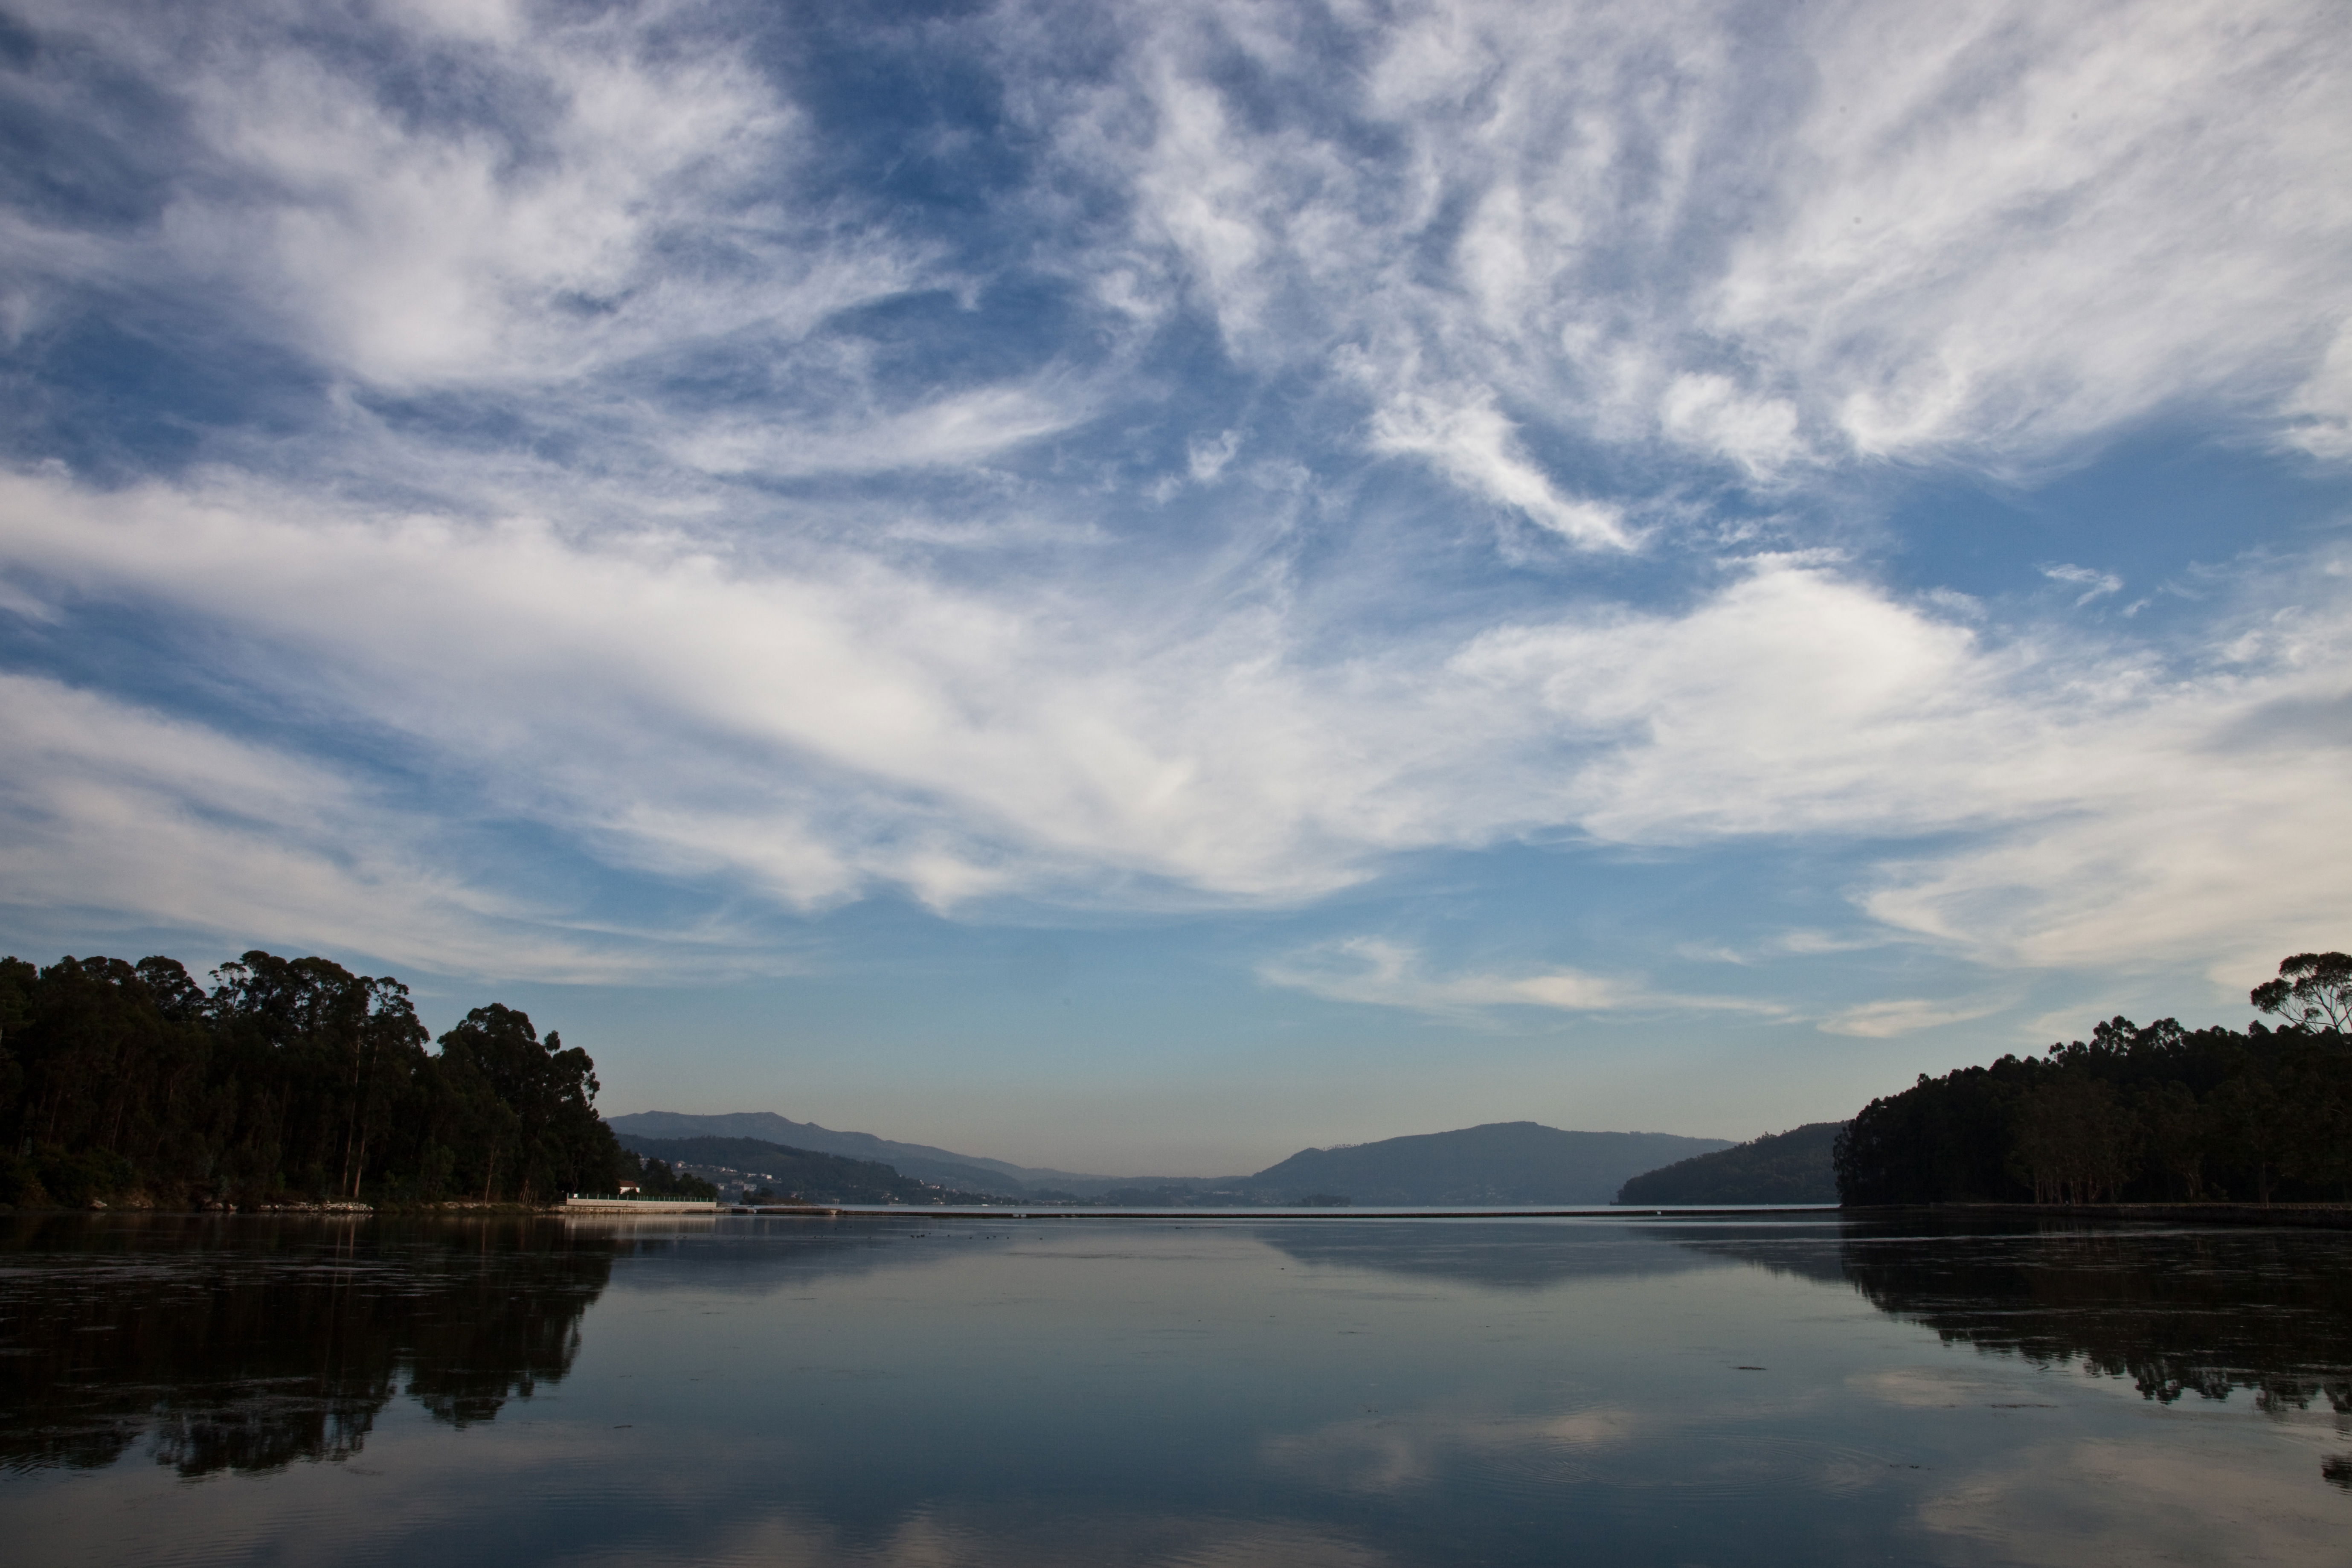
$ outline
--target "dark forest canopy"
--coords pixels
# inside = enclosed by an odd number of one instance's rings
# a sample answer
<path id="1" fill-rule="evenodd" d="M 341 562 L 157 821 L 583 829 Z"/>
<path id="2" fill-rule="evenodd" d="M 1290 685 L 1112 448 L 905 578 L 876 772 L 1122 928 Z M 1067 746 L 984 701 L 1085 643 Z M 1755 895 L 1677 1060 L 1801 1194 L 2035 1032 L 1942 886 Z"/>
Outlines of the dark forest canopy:
<path id="1" fill-rule="evenodd" d="M 2352 1201 L 2352 958 L 2333 952 L 2294 955 L 2250 997 L 2255 1007 L 2281 1017 L 2284 1026 L 2189 1030 L 2169 1017 L 2143 1027 L 2120 1016 L 2095 1027 L 2090 1039 L 2052 1046 L 2042 1058 L 2006 1056 L 1989 1066 L 1958 1069 L 1871 1103 L 1855 1119 L 1835 1150 L 1840 1199 L 1849 1205 L 1985 1202 Z"/>
<path id="2" fill-rule="evenodd" d="M 572 1191 L 604 1192 L 639 1174 L 640 1162 L 622 1151 L 593 1109 L 598 1085 L 587 1053 L 540 1034 L 524 1013 L 496 1004 L 476 1008 L 430 1049 L 404 985 L 393 978 L 355 975 L 323 957 L 289 959 L 257 951 L 212 973 L 209 991 L 172 959 L 67 958 L 44 969 L 14 958 L 0 959 L 0 1203 L 81 1205 L 94 1199 L 173 1204 L 284 1200 L 551 1202 Z"/>

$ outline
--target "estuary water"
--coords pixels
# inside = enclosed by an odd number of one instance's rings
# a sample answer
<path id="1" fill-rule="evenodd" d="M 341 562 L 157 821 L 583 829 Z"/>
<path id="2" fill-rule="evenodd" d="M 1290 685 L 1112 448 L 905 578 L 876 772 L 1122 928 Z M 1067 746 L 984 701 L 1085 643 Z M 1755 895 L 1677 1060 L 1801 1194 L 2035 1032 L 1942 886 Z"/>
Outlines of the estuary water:
<path id="1" fill-rule="evenodd" d="M 1783 1215 L 1732 1218 L 1610 1215 L 1538 1219 L 779 1219 L 419 1222 L 110 1215 L 0 1217 L 0 1545 L 9 1563 L 528 1564 L 1241 1565 L 2276 1563 L 2352 1562 L 2352 1235 L 2317 1231 Z"/>

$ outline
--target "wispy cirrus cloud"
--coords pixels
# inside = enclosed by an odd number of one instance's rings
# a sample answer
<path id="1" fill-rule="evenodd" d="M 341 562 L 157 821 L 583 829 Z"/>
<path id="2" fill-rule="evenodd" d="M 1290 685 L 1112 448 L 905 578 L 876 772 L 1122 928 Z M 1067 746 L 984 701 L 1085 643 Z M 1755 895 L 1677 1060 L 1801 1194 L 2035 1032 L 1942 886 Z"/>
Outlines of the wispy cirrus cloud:
<path id="1" fill-rule="evenodd" d="M 1273 1436 L 1261 1442 L 1261 1458 L 1270 1467 L 1336 1490 L 1360 1495 L 1403 1493 L 1433 1483 L 1465 1454 L 1507 1456 L 1567 1454 L 1586 1457 L 1628 1447 L 1653 1434 L 1660 1424 L 1654 1415 L 1622 1407 L 1589 1407 L 1540 1415 L 1473 1416 L 1423 1410 L 1410 1421 L 1366 1419 L 1334 1423 L 1317 1429 Z"/>
<path id="2" fill-rule="evenodd" d="M 2352 303 L 2341 266 L 2352 216 L 2325 173 L 2352 132 L 2341 93 L 2347 45 L 2319 6 L 2175 5 L 2156 26 L 2121 26 L 2121 10 L 1983 5 L 1897 16 L 1873 5 L 1825 6 L 1769 21 L 1739 9 L 1475 5 L 1430 5 L 1335 26 L 1355 70 L 1330 73 L 1297 13 L 1204 5 L 1135 19 L 1134 65 L 1117 83 L 1035 100 L 1072 163 L 1131 193 L 1133 219 L 1120 249 L 1164 258 L 1248 361 L 1286 365 L 1331 342 L 1349 344 L 1343 369 L 1377 407 L 1373 443 L 1426 453 L 1466 487 L 1545 517 L 1563 482 L 1519 457 L 1537 425 L 1636 448 L 1659 440 L 1759 480 L 1800 465 L 1874 456 L 2025 466 L 2185 396 L 2276 409 L 2310 433 L 2342 421 L 2330 327 Z M 1220 89 L 1237 59 L 1269 90 L 1262 99 Z M 2226 107 L 2260 98 L 2259 118 Z M 1738 29 L 1762 26 L 1777 49 Z"/>
<path id="3" fill-rule="evenodd" d="M 604 926 L 515 885 L 467 877 L 458 867 L 480 850 L 446 822 L 396 804 L 363 782 L 298 755 L 231 738 L 205 726 L 38 678 L 0 674 L 0 905 L 83 921 L 98 928 L 161 928 L 225 934 L 236 941 L 369 953 L 438 973 L 568 981 L 691 973 L 709 977 L 787 971 L 792 960 L 719 929 Z"/>
<path id="4" fill-rule="evenodd" d="M 1139 647 L 1117 599 L 1041 625 L 1018 593 L 946 585 L 850 552 L 784 567 L 729 558 L 688 534 L 580 541 L 530 518 L 488 524 L 349 510 L 331 521 L 298 496 L 243 484 L 89 493 L 54 475 L 1 479 L 6 564 L 57 613 L 125 595 L 167 625 L 234 629 L 246 649 L 223 668 L 287 706 L 343 712 L 414 749 L 420 767 L 486 777 L 484 807 L 551 823 L 617 863 L 681 875 L 724 874 L 805 910 L 895 883 L 945 909 L 989 893 L 1074 894 L 1137 879 L 1208 901 L 1296 901 L 1368 879 L 1396 851 L 1486 845 L 1563 824 L 1604 843 L 1683 846 L 1828 833 L 1964 836 L 1936 854 L 1892 856 L 1858 898 L 1886 926 L 2008 963 L 2096 963 L 2272 945 L 2336 906 L 2326 865 L 2293 848 L 2327 838 L 2347 751 L 2284 715 L 2347 700 L 2335 617 L 2257 618 L 2201 671 L 2173 677 L 2055 641 L 2000 643 L 1816 563 L 1761 561 L 1680 613 L 1594 612 L 1320 664 L 1289 655 L 1260 601 L 1229 599 L 1213 576 L 1185 636 Z M 1347 983 L 1441 1001 L 1574 1005 L 1616 994 L 1522 975 L 1454 987 L 1372 967 Z"/>
<path id="5" fill-rule="evenodd" d="M 2347 577 L 2324 534 L 2210 572 L 2211 603 L 2160 637 L 1906 586 L 1845 524 L 1899 468 L 2019 480 L 2168 411 L 2323 465 L 2345 455 L 2352 207 L 2336 171 L 2352 137 L 2352 43 L 2326 5 L 1821 7 L 1408 5 L 1374 15 L 1213 3 L 1090 16 L 1015 4 L 876 36 L 875 59 L 950 59 L 986 89 L 875 125 L 811 84 L 828 38 L 681 8 L 393 7 L 306 20 L 278 8 L 39 4 L 5 90 L 50 132 L 47 185 L 7 187 L 0 302 L 19 399 L 0 491 L 0 605 L 36 678 L 146 711 L 78 649 L 125 620 L 244 705 L 238 735 L 196 704 L 157 721 L 283 759 L 326 800 L 379 765 L 462 783 L 467 805 L 606 864 L 804 913 L 889 889 L 951 912 L 1015 897 L 1088 906 L 1290 906 L 1377 879 L 1397 855 L 1556 837 L 1644 847 L 1828 840 L 1869 847 L 1846 892 L 1876 931 L 1999 964 L 2238 963 L 2346 918 L 2327 856 L 2347 775 L 2343 707 Z M 1671 1001 L 1577 970 L 1433 975 L 1413 955 L 1360 947 L 1286 961 L 1277 984 L 1402 1006 L 1622 1011 Z M 180 887 L 218 859 L 194 838 L 93 888 L 127 918 L 198 919 Z M 49 806 L 23 815 L 21 850 L 66 867 L 94 840 Z M 436 907 L 320 873 L 316 899 L 424 925 Z M 68 800 L 81 763 L 35 747 L 18 771 L 27 799 Z M 467 887 L 463 856 L 425 836 L 404 847 L 421 889 Z M 2039 567 L 2090 604 L 2120 590 L 2120 570 Z M 515 936 L 512 963 L 576 970 Z M 155 815 L 208 821 L 197 792 Z"/>
<path id="6" fill-rule="evenodd" d="M 51 107 L 141 170 L 130 185 L 154 193 L 147 221 L 83 232 L 99 252 L 44 267 L 38 246 L 19 253 L 47 300 L 99 277 L 152 289 L 195 290 L 248 331 L 299 351 L 329 373 L 387 389 L 559 384 L 687 342 L 746 331 L 799 333 L 838 309 L 901 290 L 916 274 L 919 258 L 873 235 L 845 238 L 824 219 L 777 199 L 803 153 L 806 127 L 792 105 L 724 47 L 660 48 L 652 18 L 624 11 L 565 21 L 540 16 L 487 26 L 461 8 L 396 7 L 321 26 L 303 47 L 279 8 L 35 5 L 19 8 L 66 44 L 44 60 L 96 56 L 153 82 L 174 140 L 140 146 L 122 135 L 103 75 L 51 78 Z M 418 104 L 396 86 L 404 72 L 467 83 L 467 90 Z"/>
<path id="7" fill-rule="evenodd" d="M 1363 936 L 1317 944 L 1261 963 L 1255 972 L 1263 982 L 1340 1002 L 1401 1008 L 1440 1016 L 1457 1016 L 1494 1007 L 1532 1007 L 1571 1013 L 1724 1011 L 1775 1016 L 1787 1010 L 1776 1003 L 1742 998 L 1662 993 L 1635 977 L 1601 975 L 1564 967 L 1522 971 L 1431 973 L 1419 948 L 1383 938 Z"/>
<path id="8" fill-rule="evenodd" d="M 1980 1018 L 2003 1010 L 2005 1004 L 1998 1002 L 1958 1002 L 1916 998 L 1891 998 L 1847 1007 L 1820 1021 L 1818 1026 L 1826 1033 L 1877 1039 L 1890 1038 L 1923 1030 Z"/>
<path id="9" fill-rule="evenodd" d="M 1473 399 L 1452 406 L 1428 396 L 1414 395 L 1391 401 L 1373 416 L 1371 444 L 1375 451 L 1425 458 L 1464 488 L 1520 513 L 1538 524 L 1580 546 L 1630 548 L 1633 542 L 1618 507 L 1561 493 L 1549 478 L 1519 450 L 1512 425 L 1486 399 Z"/>
<path id="10" fill-rule="evenodd" d="M 2046 579 L 2083 590 L 2074 602 L 2076 608 L 2084 606 L 2102 597 L 2120 593 L 2124 581 L 2114 574 L 2079 566 L 2063 564 L 2043 564 L 2039 570 Z"/>

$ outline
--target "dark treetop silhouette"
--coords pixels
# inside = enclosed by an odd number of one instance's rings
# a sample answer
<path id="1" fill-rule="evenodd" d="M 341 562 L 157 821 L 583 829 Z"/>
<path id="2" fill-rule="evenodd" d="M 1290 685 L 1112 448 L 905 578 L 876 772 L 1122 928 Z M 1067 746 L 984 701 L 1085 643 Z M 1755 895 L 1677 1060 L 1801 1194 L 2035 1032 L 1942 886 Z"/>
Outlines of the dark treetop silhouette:
<path id="1" fill-rule="evenodd" d="M 2052 1046 L 2041 1059 L 2005 1056 L 1990 1066 L 1958 1069 L 1865 1106 L 1838 1142 L 1835 1155 L 1840 1199 L 1850 1205 L 1948 1202 L 2352 1201 L 2352 1045 L 2344 1029 L 2352 1010 L 2352 958 L 2331 952 L 2293 955 L 2250 997 L 2256 1007 L 2281 1016 L 2284 1026 L 2189 1030 L 2169 1017 L 2143 1027 L 2120 1016 L 2095 1026 L 2089 1040 Z"/>
<path id="2" fill-rule="evenodd" d="M 68 958 L 47 967 L 0 958 L 0 1202 L 30 1206 L 124 1199 L 166 1205 L 308 1199 L 547 1203 L 572 1191 L 611 1192 L 621 1179 L 645 1179 L 596 1114 L 593 1062 L 551 1033 L 542 1041 L 526 1014 L 497 1004 L 474 1009 L 430 1051 L 404 985 L 393 978 L 357 976 L 322 957 L 290 959 L 254 951 L 215 971 L 208 992 L 172 959 Z M 675 1188 L 667 1172 L 645 1173 Z"/>

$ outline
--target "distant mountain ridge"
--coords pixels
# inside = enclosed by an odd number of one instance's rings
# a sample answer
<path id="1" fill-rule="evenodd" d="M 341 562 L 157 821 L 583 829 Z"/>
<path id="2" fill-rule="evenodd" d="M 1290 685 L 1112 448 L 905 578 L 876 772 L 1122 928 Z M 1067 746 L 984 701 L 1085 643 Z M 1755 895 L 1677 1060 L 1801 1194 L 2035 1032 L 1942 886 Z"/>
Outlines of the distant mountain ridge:
<path id="1" fill-rule="evenodd" d="M 766 1112 L 697 1114 L 654 1110 L 606 1118 L 615 1133 L 656 1140 L 710 1137 L 748 1138 L 787 1147 L 887 1164 L 902 1175 L 961 1190 L 1024 1195 L 1051 1191 L 1094 1197 L 1114 1187 L 1210 1185 L 1234 1178 L 1108 1176 L 1032 1167 L 935 1147 L 885 1139 L 870 1133 L 837 1131 Z"/>
<path id="2" fill-rule="evenodd" d="M 1629 1178 L 1664 1164 L 1729 1147 L 1729 1141 L 1660 1133 L 1565 1131 L 1517 1121 L 1432 1134 L 1410 1135 L 1347 1147 L 1305 1150 L 1248 1179 L 1248 1187 L 1346 1194 L 1356 1205 L 1608 1205 Z"/>
<path id="3" fill-rule="evenodd" d="M 1528 1121 L 1493 1123 L 1438 1133 L 1408 1135 L 1344 1147 L 1304 1150 L 1248 1177 L 1105 1176 L 1035 1167 L 800 1122 L 770 1111 L 708 1115 L 648 1110 L 607 1119 L 615 1132 L 635 1140 L 740 1138 L 887 1165 L 903 1176 L 965 1191 L 1041 1197 L 1053 1193 L 1097 1198 L 1113 1190 L 1172 1189 L 1197 1193 L 1201 1201 L 1263 1202 L 1316 1194 L 1341 1194 L 1357 1205 L 1608 1205 L 1636 1174 L 1732 1146 L 1730 1141 L 1662 1133 L 1564 1131 Z"/>
<path id="4" fill-rule="evenodd" d="M 1700 1154 L 1635 1176 L 1625 1183 L 1613 1201 L 1621 1205 L 1834 1204 L 1839 1200 L 1832 1156 L 1834 1142 L 1845 1122 L 1812 1123 L 1709 1153 Z"/>

